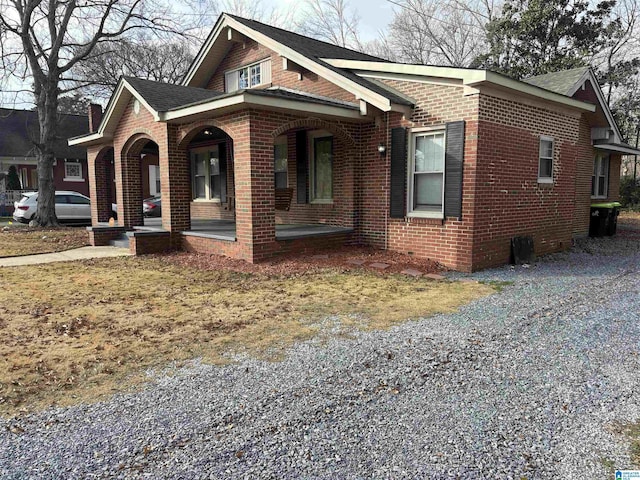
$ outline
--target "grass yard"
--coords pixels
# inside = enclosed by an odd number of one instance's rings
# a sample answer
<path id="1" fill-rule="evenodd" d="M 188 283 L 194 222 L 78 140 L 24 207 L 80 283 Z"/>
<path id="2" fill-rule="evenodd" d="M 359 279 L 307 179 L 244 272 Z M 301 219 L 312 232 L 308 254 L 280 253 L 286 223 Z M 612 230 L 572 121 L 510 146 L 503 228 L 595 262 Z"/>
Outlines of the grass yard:
<path id="1" fill-rule="evenodd" d="M 35 254 L 58 252 L 88 245 L 88 236 L 87 231 L 83 228 L 34 228 L 19 226 L 8 226 L 0 229 L 0 257 L 8 257 Z"/>
<path id="2" fill-rule="evenodd" d="M 493 293 L 496 289 L 492 285 L 438 281 L 331 268 L 302 273 L 278 275 L 195 268 L 169 262 L 162 257 L 131 257 L 0 269 L 0 381 L 0 415 L 13 415 L 53 405 L 62 405 L 95 400 L 133 386 L 145 379 L 144 370 L 198 357 L 218 364 L 228 361 L 227 353 L 242 352 L 263 358 L 276 359 L 292 342 L 326 334 L 321 331 L 319 321 L 333 314 L 345 328 L 384 328 L 405 320 L 454 310 L 474 299 Z"/>

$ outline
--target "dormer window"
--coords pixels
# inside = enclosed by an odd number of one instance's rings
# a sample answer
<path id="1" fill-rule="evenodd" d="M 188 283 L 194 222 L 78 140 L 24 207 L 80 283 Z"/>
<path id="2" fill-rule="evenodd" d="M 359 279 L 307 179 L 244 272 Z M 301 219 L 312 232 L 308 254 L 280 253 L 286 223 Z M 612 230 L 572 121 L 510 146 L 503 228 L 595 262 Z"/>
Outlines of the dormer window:
<path id="1" fill-rule="evenodd" d="M 271 63 L 270 58 L 262 61 L 251 64 L 238 69 L 232 70 L 225 73 L 225 91 L 228 92 L 251 88 L 271 83 Z"/>

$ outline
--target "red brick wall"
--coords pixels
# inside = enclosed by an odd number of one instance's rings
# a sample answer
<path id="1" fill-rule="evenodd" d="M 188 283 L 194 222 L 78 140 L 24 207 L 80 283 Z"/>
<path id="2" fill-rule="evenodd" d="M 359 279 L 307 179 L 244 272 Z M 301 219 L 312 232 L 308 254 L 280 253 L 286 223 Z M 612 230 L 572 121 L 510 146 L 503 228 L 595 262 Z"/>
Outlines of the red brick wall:
<path id="1" fill-rule="evenodd" d="M 87 161 L 83 159 L 79 161 L 82 169 L 83 181 L 65 181 L 65 163 L 64 159 L 57 159 L 56 164 L 53 170 L 55 190 L 65 190 L 78 192 L 85 195 L 89 196 L 88 173 L 88 168 Z"/>
<path id="2" fill-rule="evenodd" d="M 410 120 L 402 119 L 400 114 L 392 113 L 385 117 L 381 126 L 369 125 L 363 126 L 360 134 L 363 142 L 358 181 L 358 236 L 363 243 L 433 259 L 449 267 L 467 271 L 472 269 L 471 256 L 473 237 L 474 213 L 473 205 L 476 171 L 477 127 L 477 96 L 464 96 L 462 87 L 454 86 L 385 80 L 386 83 L 416 100 L 417 106 Z M 382 158 L 376 149 L 380 142 L 390 147 L 390 129 L 399 126 L 414 128 L 433 126 L 445 126 L 446 122 L 465 120 L 465 146 L 462 219 L 449 218 L 442 220 L 418 218 L 391 219 L 388 215 L 389 207 L 389 170 L 390 154 Z"/>
<path id="3" fill-rule="evenodd" d="M 315 94 L 352 102 L 356 101 L 354 95 L 311 72 L 305 71 L 300 81 L 297 72 L 282 70 L 282 58 L 276 53 L 252 40 L 247 39 L 246 43 L 235 43 L 212 76 L 208 83 L 207 88 L 222 92 L 225 92 L 224 77 L 225 72 L 271 57 L 272 82 L 268 86 L 280 86 Z"/>

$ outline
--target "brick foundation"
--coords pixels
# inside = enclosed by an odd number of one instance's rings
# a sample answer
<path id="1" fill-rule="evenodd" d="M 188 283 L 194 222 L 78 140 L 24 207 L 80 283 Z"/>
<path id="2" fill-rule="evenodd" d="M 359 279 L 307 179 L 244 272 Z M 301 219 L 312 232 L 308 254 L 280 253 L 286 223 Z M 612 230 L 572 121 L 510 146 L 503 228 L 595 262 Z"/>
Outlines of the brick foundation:
<path id="1" fill-rule="evenodd" d="M 109 245 L 110 241 L 117 239 L 122 236 L 122 234 L 127 230 L 123 227 L 108 227 L 87 227 L 87 231 L 89 236 L 89 241 L 90 245 L 95 246 L 104 246 Z"/>

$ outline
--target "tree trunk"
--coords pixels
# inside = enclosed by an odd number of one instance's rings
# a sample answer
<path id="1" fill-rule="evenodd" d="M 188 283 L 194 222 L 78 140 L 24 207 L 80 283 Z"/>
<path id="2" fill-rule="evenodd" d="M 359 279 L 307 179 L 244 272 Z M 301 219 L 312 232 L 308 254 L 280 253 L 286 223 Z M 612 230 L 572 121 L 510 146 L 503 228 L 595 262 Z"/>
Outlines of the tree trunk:
<path id="1" fill-rule="evenodd" d="M 42 85 L 37 91 L 36 100 L 39 121 L 40 133 L 39 141 L 36 145 L 36 153 L 38 177 L 38 194 L 37 209 L 35 217 L 30 223 L 34 226 L 59 226 L 55 211 L 55 186 L 53 176 L 54 153 L 53 148 L 56 139 L 58 118 L 57 113 L 57 83 L 55 79 L 46 85 Z"/>

